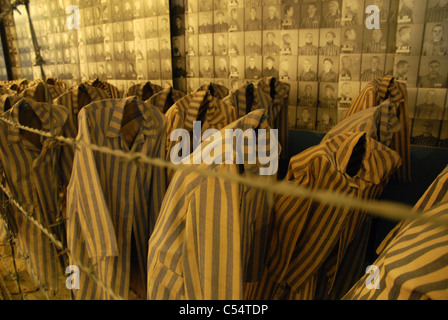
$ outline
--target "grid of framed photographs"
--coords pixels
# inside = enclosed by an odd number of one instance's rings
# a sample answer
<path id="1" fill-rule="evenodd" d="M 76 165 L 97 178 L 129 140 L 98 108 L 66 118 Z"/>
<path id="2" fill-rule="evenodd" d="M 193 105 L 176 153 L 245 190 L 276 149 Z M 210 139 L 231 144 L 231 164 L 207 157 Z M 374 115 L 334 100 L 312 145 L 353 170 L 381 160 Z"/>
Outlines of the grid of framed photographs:
<path id="1" fill-rule="evenodd" d="M 172 86 L 172 73 L 169 4 L 168 0 L 63 0 L 53 1 L 35 0 L 30 3 L 30 11 L 43 58 L 46 62 L 45 70 L 48 77 L 53 76 L 64 80 L 69 87 L 80 82 L 97 79 L 105 80 L 124 91 L 135 83 L 147 81 L 166 86 Z M 14 17 L 17 28 L 19 47 L 24 49 L 19 54 L 24 77 L 40 77 L 39 69 L 32 66 L 34 56 L 26 13 L 21 15 L 15 12 Z M 71 28 L 67 24 L 74 23 L 75 11 L 65 11 L 71 5 L 79 9 L 79 29 Z"/>
<path id="2" fill-rule="evenodd" d="M 215 1 L 185 0 L 185 15 L 179 15 L 180 30 L 184 30 L 185 38 L 177 34 L 177 43 L 183 42 L 185 55 L 187 91 L 191 91 L 204 83 L 212 81 L 225 85 L 233 91 L 246 81 L 252 82 L 265 76 L 275 76 L 291 85 L 289 120 L 290 129 L 319 131 L 326 132 L 343 118 L 350 104 L 366 84 L 376 77 L 385 75 L 389 71 L 392 75 L 396 48 L 391 44 L 395 38 L 396 15 L 399 0 L 233 0 Z M 371 4 L 378 5 L 381 10 L 381 30 L 371 31 L 365 27 L 365 7 Z"/>
<path id="3" fill-rule="evenodd" d="M 190 92 L 196 90 L 200 85 L 213 81 L 234 90 L 247 81 L 254 82 L 265 76 L 275 76 L 291 85 L 289 116 L 289 129 L 326 132 L 344 118 L 349 106 L 370 81 L 378 77 L 391 74 L 407 85 L 412 129 L 412 144 L 447 147 L 448 123 L 447 77 L 448 73 L 448 0 L 163 0 L 69 0 L 48 1 L 36 0 L 31 3 L 33 19 L 43 55 L 47 62 L 47 75 L 59 77 L 72 84 L 98 77 L 107 80 L 122 90 L 137 82 L 149 80 L 163 86 L 171 85 L 180 90 Z M 9 51 L 18 51 L 21 77 L 39 76 L 32 66 L 31 40 L 25 14 L 15 16 L 18 44 Z M 81 29 L 67 30 L 65 7 L 75 5 L 80 8 Z M 380 29 L 367 29 L 365 22 L 370 13 L 364 12 L 370 4 L 380 8 Z"/>
<path id="4" fill-rule="evenodd" d="M 408 97 L 410 109 L 410 116 L 412 123 L 411 144 L 432 147 L 448 147 L 448 111 L 447 104 L 448 48 L 448 0 L 401 0 L 399 4 L 395 64 L 395 75 L 399 81 L 406 83 L 408 90 Z"/>

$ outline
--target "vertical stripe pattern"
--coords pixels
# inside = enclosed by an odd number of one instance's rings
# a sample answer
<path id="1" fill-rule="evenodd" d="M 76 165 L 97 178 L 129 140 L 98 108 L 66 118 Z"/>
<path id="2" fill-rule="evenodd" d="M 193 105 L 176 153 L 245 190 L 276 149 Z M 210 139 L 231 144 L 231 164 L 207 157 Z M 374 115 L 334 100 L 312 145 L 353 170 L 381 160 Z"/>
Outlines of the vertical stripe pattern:
<path id="1" fill-rule="evenodd" d="M 96 153 L 87 148 L 80 148 L 75 153 L 72 176 L 67 190 L 67 227 L 68 247 L 75 256 L 87 265 L 95 265 L 94 273 L 117 294 L 127 299 L 129 295 L 131 277 L 137 272 L 143 281 L 142 285 L 145 293 L 148 244 L 166 188 L 166 174 L 164 168 L 142 165 L 132 162 L 126 162 L 111 155 Z M 137 96 L 123 99 L 103 100 L 94 102 L 83 108 L 79 114 L 79 129 L 78 140 L 117 150 L 140 152 L 149 157 L 164 157 L 166 124 L 166 117 L 149 103 L 141 101 Z M 141 126 L 136 128 L 137 134 L 131 148 L 127 144 L 121 129 L 123 116 L 127 107 L 135 102 L 141 113 Z M 85 274 L 81 273 L 81 289 L 74 292 L 76 299 L 109 299 L 108 295 L 104 292 Z M 138 265 L 131 265 L 131 241 L 135 241 L 136 260 Z"/>
<path id="2" fill-rule="evenodd" d="M 274 287 L 282 285 L 286 288 L 283 297 L 291 299 L 315 299 L 316 283 L 322 266 L 334 251 L 338 252 L 338 261 L 342 260 L 347 246 L 342 242 L 347 226 L 359 224 L 350 222 L 350 220 L 363 219 L 364 213 L 356 210 L 328 205 L 305 198 L 295 198 L 287 196 L 275 196 L 275 208 L 273 232 L 270 243 L 267 267 L 268 272 L 260 283 L 255 283 L 246 290 L 246 299 L 272 299 L 279 289 Z M 343 193 L 348 197 L 366 199 L 377 198 L 390 176 L 401 164 L 401 159 L 396 152 L 368 137 L 362 132 L 350 132 L 340 134 L 309 149 L 291 159 L 285 180 L 300 186 L 312 189 L 328 189 Z M 336 271 L 330 280 L 332 283 L 337 276 Z"/>
<path id="3" fill-rule="evenodd" d="M 272 212 L 263 193 L 225 180 L 177 170 L 170 184 L 153 234 L 149 242 L 148 261 L 148 299 L 186 299 L 190 300 L 213 299 L 242 299 L 244 282 L 258 280 L 264 270 L 266 251 L 270 237 L 269 228 L 272 223 Z M 239 166 L 235 165 L 236 151 L 233 139 L 223 139 L 224 129 L 219 134 L 215 135 L 213 141 L 206 141 L 190 155 L 190 162 L 194 164 L 196 159 L 214 150 L 214 154 L 208 159 L 210 164 L 202 163 L 194 166 L 238 175 Z M 258 109 L 229 125 L 225 129 L 239 129 L 243 130 L 260 128 L 267 129 L 266 133 L 258 133 L 258 142 L 269 145 L 271 137 L 267 121 L 263 120 L 264 110 Z M 246 174 L 258 174 L 261 163 L 251 164 L 246 161 L 241 166 Z M 224 160 L 230 156 L 234 164 L 224 164 Z M 244 145 L 244 154 L 248 155 L 248 147 Z M 278 152 L 278 150 L 268 148 L 267 152 Z"/>
<path id="4" fill-rule="evenodd" d="M 56 203 L 56 199 L 59 189 L 48 181 L 54 181 L 54 171 L 52 167 L 52 152 L 58 153 L 59 146 L 45 138 L 40 139 L 42 146 L 38 147 L 31 143 L 21 131 L 0 121 L 0 157 L 4 171 L 4 176 L 6 184 L 13 196 L 27 211 L 32 213 L 34 218 L 52 233 L 57 234 L 56 228 L 51 226 L 56 223 L 56 217 L 59 211 Z M 57 260 L 56 251 L 50 241 L 35 225 L 30 222 L 15 207 L 10 209 L 14 215 L 13 219 L 17 227 L 20 248 L 29 259 L 29 270 L 35 273 L 38 281 L 48 290 L 57 290 L 57 277 L 60 273 L 60 266 Z M 2 116 L 11 121 L 19 122 L 19 114 L 26 104 L 30 107 L 42 124 L 42 130 L 49 131 L 50 127 L 49 106 L 45 103 L 38 103 L 31 100 L 22 99 Z M 61 106 L 53 105 L 54 124 L 55 134 L 60 134 L 68 116 L 66 109 Z"/>

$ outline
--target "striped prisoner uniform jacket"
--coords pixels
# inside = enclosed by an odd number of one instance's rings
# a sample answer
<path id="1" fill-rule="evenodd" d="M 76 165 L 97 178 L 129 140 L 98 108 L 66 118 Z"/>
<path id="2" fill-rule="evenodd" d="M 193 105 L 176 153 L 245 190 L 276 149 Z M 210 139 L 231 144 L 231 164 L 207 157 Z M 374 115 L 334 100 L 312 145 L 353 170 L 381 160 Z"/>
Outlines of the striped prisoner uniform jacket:
<path id="1" fill-rule="evenodd" d="M 164 114 L 168 111 L 171 106 L 186 95 L 184 92 L 177 90 L 171 87 L 167 88 L 166 88 L 155 94 L 148 99 L 148 102 L 157 107 L 159 111 L 163 113 Z"/>
<path id="2" fill-rule="evenodd" d="M 193 134 L 193 126 L 195 121 L 201 121 L 201 136 L 208 129 L 213 129 L 220 130 L 232 122 L 236 120 L 236 113 L 234 107 L 229 103 L 212 96 L 211 91 L 199 91 L 187 95 L 174 104 L 165 114 L 168 120 L 167 130 L 166 157 L 167 161 L 171 159 L 171 150 L 178 144 L 177 140 L 172 141 L 171 136 L 172 132 L 177 129 L 185 129 L 190 135 L 190 144 L 192 148 L 194 144 L 193 140 L 201 141 L 201 137 L 194 137 Z M 174 171 L 168 169 L 168 181 L 171 181 Z M 188 153 L 181 156 L 185 157 L 194 151 L 190 149 Z M 207 137 L 202 137 L 204 139 Z"/>
<path id="3" fill-rule="evenodd" d="M 63 136 L 70 138 L 76 138 L 78 131 L 78 116 L 81 109 L 92 102 L 100 100 L 109 99 L 108 94 L 103 89 L 87 86 L 83 84 L 80 84 L 69 91 L 63 94 L 53 101 L 55 104 L 64 106 L 67 108 L 69 116 L 63 131 Z M 60 160 L 61 166 L 60 178 L 63 186 L 66 188 L 70 179 L 73 163 L 75 149 L 72 145 L 64 144 L 62 147 Z"/>
<path id="4" fill-rule="evenodd" d="M 402 158 L 402 167 L 393 178 L 403 182 L 407 182 L 411 181 L 411 167 L 410 163 L 411 159 L 410 150 L 410 126 L 408 104 L 408 100 L 406 86 L 398 82 L 391 76 L 387 76 L 378 78 L 368 84 L 352 104 L 347 113 L 346 118 L 362 110 L 377 106 L 388 98 L 397 109 L 397 114 L 400 120 L 401 126 L 401 130 L 395 134 L 391 146 L 391 148 L 397 151 Z"/>
<path id="5" fill-rule="evenodd" d="M 152 97 L 155 94 L 159 92 L 163 89 L 162 87 L 149 81 L 148 82 L 137 84 L 133 86 L 128 89 L 124 97 L 137 96 L 142 100 L 145 101 Z"/>
<path id="6" fill-rule="evenodd" d="M 288 135 L 289 134 L 288 123 L 290 85 L 288 83 L 280 81 L 274 77 L 266 77 L 258 80 L 257 87 L 272 97 L 272 109 L 268 111 L 268 120 L 269 126 L 273 129 L 279 129 L 279 142 L 282 147 L 281 154 L 281 159 L 283 160 L 287 159 Z"/>
<path id="7" fill-rule="evenodd" d="M 72 174 L 67 193 L 67 230 L 68 250 L 85 265 L 94 265 L 94 274 L 117 294 L 127 300 L 131 283 L 137 283 L 143 288 L 131 287 L 138 292 L 146 292 L 146 261 L 148 249 L 147 245 L 156 221 L 161 203 L 166 189 L 166 172 L 162 167 L 142 166 L 134 162 L 127 162 L 116 156 L 94 152 L 90 148 L 80 147 L 75 154 Z M 122 99 L 95 101 L 82 109 L 79 114 L 79 132 L 77 140 L 126 152 L 139 152 L 151 158 L 164 158 L 165 147 L 166 118 L 153 106 L 134 97 Z M 80 273 L 80 290 L 74 290 L 75 299 L 110 299 L 109 294 L 104 291 L 83 272 Z M 131 122 L 124 123 L 127 113 L 133 106 L 139 118 L 130 118 Z M 135 137 L 131 147 L 128 143 L 128 136 L 126 132 L 135 133 Z"/>
<path id="8" fill-rule="evenodd" d="M 352 225 L 351 221 L 363 216 L 363 212 L 347 207 L 343 208 L 325 204 L 306 198 L 296 198 L 289 196 L 279 195 L 274 198 L 275 208 L 273 230 L 267 261 L 267 266 L 262 281 L 248 285 L 245 290 L 245 298 L 251 300 L 265 299 L 312 300 L 316 297 L 317 282 L 322 276 L 322 268 L 335 251 L 340 254 L 339 258 L 335 265 L 336 270 L 350 239 L 349 235 L 357 232 L 347 229 L 347 225 Z M 365 132 L 346 132 L 337 135 L 330 139 L 297 155 L 291 159 L 285 180 L 305 188 L 319 190 L 330 190 L 341 193 L 350 198 L 360 199 L 370 199 L 377 198 L 387 183 L 391 174 L 400 166 L 401 160 L 397 153 L 384 145 L 367 136 Z M 329 275 L 325 274 L 325 280 L 331 284 L 338 275 L 336 271 Z"/>
<path id="9" fill-rule="evenodd" d="M 342 299 L 347 300 L 444 300 L 448 299 L 448 230 L 446 226 L 440 226 L 425 221 L 408 219 L 402 222 L 388 235 L 377 251 L 379 256 L 373 264 L 378 267 L 379 275 L 379 289 L 368 289 L 366 284 L 369 274 L 364 275 Z M 446 191 L 448 187 L 448 166 L 435 180 L 415 206 L 414 210 L 419 210 L 423 218 L 436 219 L 448 224 L 448 195 Z"/>
<path id="10" fill-rule="evenodd" d="M 52 169 L 52 152 L 59 153 L 59 145 L 46 138 L 40 138 L 40 145 L 31 142 L 36 137 L 33 133 L 24 132 L 5 123 L 0 121 L 0 153 L 1 165 L 6 185 L 13 196 L 22 206 L 26 210 L 31 213 L 35 219 L 52 233 L 60 236 L 59 240 L 64 243 L 64 235 L 57 223 L 60 209 L 57 205 L 57 187 L 52 182 L 56 180 L 57 173 Z M 27 257 L 26 264 L 28 272 L 35 275 L 37 282 L 47 290 L 58 290 L 57 278 L 61 273 L 55 248 L 47 237 L 18 210 L 15 206 L 11 206 L 13 214 L 11 228 L 17 231 L 19 250 Z M 8 111 L 1 115 L 9 120 L 50 132 L 50 111 L 47 103 L 39 103 L 31 100 L 21 99 Z M 60 135 L 68 116 L 67 110 L 63 106 L 53 105 L 54 125 L 54 134 Z M 19 121 L 21 117 L 27 117 L 22 122 Z M 25 111 L 27 105 L 29 112 Z"/>
<path id="11" fill-rule="evenodd" d="M 321 268 L 323 273 L 317 282 L 316 287 L 316 299 L 323 300 L 339 300 L 351 287 L 356 282 L 367 266 L 367 249 L 373 218 L 369 215 L 360 214 L 354 216 L 347 224 L 340 238 L 340 246 L 337 252 L 335 250 Z M 401 125 L 397 115 L 397 108 L 391 104 L 388 99 L 379 106 L 361 111 L 344 120 L 337 125 L 324 137 L 322 141 L 326 141 L 339 134 L 346 132 L 365 132 L 367 136 L 372 138 L 386 146 L 390 147 L 395 133 L 400 131 Z M 327 279 L 335 279 L 331 281 L 327 281 Z M 333 276 L 337 273 L 337 277 Z"/>
<path id="12" fill-rule="evenodd" d="M 243 299 L 243 283 L 259 279 L 263 271 L 265 252 L 270 237 L 269 228 L 272 223 L 272 212 L 264 192 L 221 179 L 179 170 L 175 174 L 168 188 L 154 232 L 149 242 L 148 261 L 148 289 L 147 298 L 151 300 L 161 299 L 170 300 L 179 299 L 196 300 L 219 299 Z M 267 152 L 278 155 L 277 143 L 270 144 L 272 137 L 263 109 L 258 109 L 229 125 L 210 141 L 206 141 L 188 158 L 191 165 L 196 167 L 235 175 L 243 170 L 245 174 L 258 176 L 262 171 L 267 183 L 276 176 L 276 166 L 260 165 L 261 157 L 256 157 L 256 164 L 249 164 L 247 160 L 236 165 L 237 152 L 248 158 L 248 145 L 244 144 L 244 150 L 237 150 L 233 140 L 225 138 L 225 130 L 229 129 L 245 131 L 251 129 L 266 129 L 265 133 L 258 130 L 257 143 L 267 142 Z M 199 165 L 192 164 L 205 157 L 209 160 L 207 165 L 203 160 Z M 232 164 L 223 163 L 230 157 Z M 210 156 L 211 149 L 215 153 Z"/>

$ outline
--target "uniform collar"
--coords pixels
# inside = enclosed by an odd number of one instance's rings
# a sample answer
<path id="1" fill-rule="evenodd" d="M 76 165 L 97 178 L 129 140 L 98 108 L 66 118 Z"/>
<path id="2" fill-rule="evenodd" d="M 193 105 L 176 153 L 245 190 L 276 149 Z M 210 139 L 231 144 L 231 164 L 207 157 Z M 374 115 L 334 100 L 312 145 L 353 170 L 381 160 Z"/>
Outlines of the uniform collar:
<path id="1" fill-rule="evenodd" d="M 335 164 L 338 171 L 346 175 L 351 180 L 360 179 L 375 184 L 380 184 L 390 172 L 390 168 L 381 163 L 378 156 L 371 156 L 374 154 L 385 152 L 394 153 L 396 164 L 401 162 L 400 157 L 396 152 L 370 137 L 366 137 L 366 133 L 362 132 L 356 133 L 343 133 L 335 137 L 333 142 L 327 142 L 327 146 L 331 148 L 330 144 L 339 139 L 343 139 L 337 148 L 337 150 L 333 149 L 331 152 L 335 154 Z M 353 157 L 360 158 L 361 164 L 360 168 L 354 176 L 349 176 L 347 173 L 349 162 Z M 362 154 L 355 154 L 355 148 L 359 143 L 363 143 L 363 148 L 359 149 L 365 152 Z"/>
<path id="2" fill-rule="evenodd" d="M 403 93 L 404 92 L 400 87 L 404 85 L 395 80 L 394 76 L 389 75 L 384 77 L 376 79 L 373 81 L 376 85 L 378 89 L 378 94 L 381 102 L 389 98 L 392 103 L 402 103 L 405 101 L 405 97 Z"/>
<path id="3" fill-rule="evenodd" d="M 39 119 L 42 125 L 41 130 L 48 132 L 51 130 L 50 121 L 50 114 L 49 105 L 46 103 L 41 103 L 37 102 L 27 99 L 21 99 L 9 110 L 9 120 L 10 120 L 16 123 L 20 123 L 19 119 L 20 112 L 20 108 L 29 105 L 33 110 Z M 68 111 L 64 108 L 59 108 L 58 112 L 53 112 L 54 121 L 55 135 L 58 135 L 60 130 L 62 126 L 66 121 L 68 116 Z M 20 129 L 12 126 L 8 126 L 8 143 L 11 144 L 19 142 L 21 139 Z M 55 106 L 53 104 L 53 109 Z"/>
<path id="4" fill-rule="evenodd" d="M 142 114 L 143 120 L 140 131 L 133 145 L 137 145 L 143 141 L 144 139 L 143 135 L 148 137 L 156 135 L 160 128 L 157 128 L 153 114 L 150 108 L 146 108 L 145 102 L 141 101 L 137 96 L 133 96 L 127 98 L 114 100 L 114 109 L 113 114 L 109 123 L 108 128 L 106 133 L 106 137 L 111 138 L 119 138 L 122 134 L 121 129 L 124 110 L 126 105 L 132 102 L 136 102 L 139 109 Z"/>
<path id="5" fill-rule="evenodd" d="M 72 89 L 71 92 L 73 100 L 73 111 L 76 113 L 80 112 L 79 111 L 79 107 L 78 103 L 79 99 L 79 93 L 80 91 L 84 91 L 90 97 L 91 101 L 110 99 L 108 94 L 107 93 L 107 92 L 100 88 L 89 86 L 83 85 L 85 84 L 80 84 Z"/>

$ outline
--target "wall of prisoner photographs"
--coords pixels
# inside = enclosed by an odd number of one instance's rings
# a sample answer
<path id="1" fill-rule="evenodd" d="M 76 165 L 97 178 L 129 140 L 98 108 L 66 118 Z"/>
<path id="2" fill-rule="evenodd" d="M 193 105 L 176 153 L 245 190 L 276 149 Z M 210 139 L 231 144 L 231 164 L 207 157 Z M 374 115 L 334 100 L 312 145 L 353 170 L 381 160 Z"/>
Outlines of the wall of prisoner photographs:
<path id="1" fill-rule="evenodd" d="M 173 0 L 172 5 L 173 54 L 175 73 L 175 85 L 192 92 L 199 86 L 212 80 L 234 90 L 247 81 L 254 81 L 265 76 L 276 76 L 291 85 L 289 129 L 325 132 L 344 118 L 348 107 L 369 82 L 377 77 L 392 74 L 408 85 L 413 144 L 429 146 L 445 146 L 448 135 L 448 115 L 446 94 L 448 21 L 448 1 L 444 0 L 228 0 L 221 1 L 194 0 Z M 381 10 L 381 30 L 368 30 L 365 25 L 366 18 L 365 7 L 376 4 Z"/>
<path id="2" fill-rule="evenodd" d="M 135 83 L 149 80 L 163 86 L 171 85 L 180 90 L 190 92 L 207 82 L 214 81 L 234 90 L 247 81 L 255 81 L 265 76 L 276 76 L 291 86 L 289 118 L 290 129 L 325 132 L 344 118 L 350 104 L 372 79 L 388 74 L 407 84 L 408 89 L 413 145 L 448 147 L 448 101 L 447 97 L 448 51 L 448 0 L 172 0 L 139 0 L 131 1 L 109 0 L 32 0 L 31 12 L 43 55 L 47 62 L 47 76 L 56 76 L 65 80 L 69 86 L 98 77 L 108 81 L 123 90 Z M 18 50 L 19 58 L 12 58 L 14 75 L 19 76 L 13 61 L 20 65 L 20 76 L 26 78 L 39 77 L 38 69 L 32 67 L 33 55 L 26 14 L 14 14 L 17 35 L 10 29 L 12 38 L 17 37 L 19 45 L 10 44 L 10 55 Z M 368 30 L 365 25 L 365 7 L 376 4 L 381 10 L 381 30 Z M 65 8 L 70 5 L 78 5 L 81 12 L 81 29 L 67 31 Z"/>
<path id="3" fill-rule="evenodd" d="M 122 91 L 139 82 L 148 81 L 164 86 L 172 86 L 172 72 L 169 5 L 168 0 L 156 0 L 152 1 L 142 0 L 125 1 L 119 0 L 32 0 L 30 4 L 30 12 L 46 66 L 45 70 L 47 77 L 55 76 L 64 80 L 69 87 L 98 78 L 114 85 Z M 39 68 L 32 66 L 34 55 L 25 9 L 22 14 L 14 13 L 20 52 L 20 63 L 23 70 L 22 78 L 40 78 Z M 66 24 L 67 15 L 66 7 L 76 5 L 80 10 L 80 28 L 68 30 Z"/>

